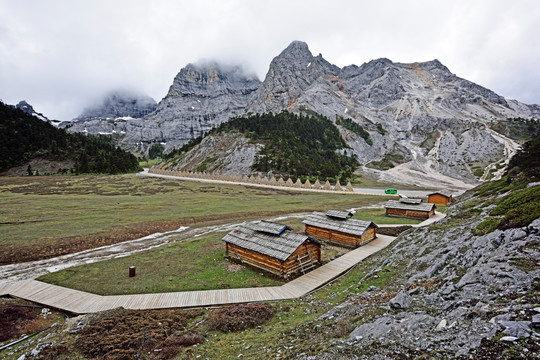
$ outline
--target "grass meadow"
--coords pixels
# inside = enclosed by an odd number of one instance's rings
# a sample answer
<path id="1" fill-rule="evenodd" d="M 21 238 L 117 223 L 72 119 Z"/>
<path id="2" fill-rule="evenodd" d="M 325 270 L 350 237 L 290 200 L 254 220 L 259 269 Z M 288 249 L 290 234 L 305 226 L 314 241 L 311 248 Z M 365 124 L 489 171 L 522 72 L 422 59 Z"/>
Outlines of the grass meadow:
<path id="1" fill-rule="evenodd" d="M 42 259 L 137 238 L 154 233 L 172 230 L 182 226 L 197 226 L 222 223 L 227 221 L 255 219 L 297 212 L 367 206 L 385 201 L 387 197 L 355 195 L 344 193 L 314 193 L 230 185 L 210 184 L 129 175 L 6 177 L 0 178 L 0 245 L 2 249 L 0 256 L 0 265 Z"/>

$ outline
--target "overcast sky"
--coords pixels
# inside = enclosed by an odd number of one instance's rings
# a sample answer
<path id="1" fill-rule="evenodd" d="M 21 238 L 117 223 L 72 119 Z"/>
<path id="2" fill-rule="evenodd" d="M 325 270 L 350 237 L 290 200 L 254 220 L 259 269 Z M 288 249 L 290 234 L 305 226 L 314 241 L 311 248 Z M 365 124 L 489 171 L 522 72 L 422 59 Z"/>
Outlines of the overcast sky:
<path id="1" fill-rule="evenodd" d="M 455 74 L 484 86 L 505 97 L 540 105 L 540 2 L 533 0 L 395 0 L 366 1 L 276 0 L 267 1 L 243 0 L 147 0 L 0 0 L 0 99 L 11 105 L 24 99 L 50 119 L 69 120 L 79 115 L 83 108 L 108 91 L 118 88 L 127 88 L 149 95 L 159 102 L 166 94 L 176 74 L 185 65 L 205 58 L 231 63 L 240 62 L 263 80 L 271 60 L 294 40 L 306 41 L 314 55 L 321 53 L 326 60 L 341 67 L 352 64 L 360 65 L 375 58 L 386 57 L 395 62 L 427 61 L 437 58 Z"/>

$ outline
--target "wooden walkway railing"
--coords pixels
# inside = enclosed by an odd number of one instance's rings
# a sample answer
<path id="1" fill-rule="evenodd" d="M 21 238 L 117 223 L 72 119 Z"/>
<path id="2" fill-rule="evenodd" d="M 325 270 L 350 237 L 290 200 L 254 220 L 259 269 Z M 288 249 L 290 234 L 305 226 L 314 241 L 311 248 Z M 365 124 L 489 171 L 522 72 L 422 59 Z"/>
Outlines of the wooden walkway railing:
<path id="1" fill-rule="evenodd" d="M 77 314 L 90 313 L 122 307 L 126 309 L 149 309 L 205 307 L 241 303 L 273 301 L 298 298 L 319 288 L 350 269 L 364 259 L 389 245 L 396 238 L 388 236 L 379 235 L 375 240 L 348 253 L 320 267 L 281 286 L 269 287 L 211 290 L 146 294 L 103 296 L 44 283 L 36 280 L 26 280 L 14 282 L 0 282 L 0 296 L 11 296 L 24 299 L 47 306 Z"/>

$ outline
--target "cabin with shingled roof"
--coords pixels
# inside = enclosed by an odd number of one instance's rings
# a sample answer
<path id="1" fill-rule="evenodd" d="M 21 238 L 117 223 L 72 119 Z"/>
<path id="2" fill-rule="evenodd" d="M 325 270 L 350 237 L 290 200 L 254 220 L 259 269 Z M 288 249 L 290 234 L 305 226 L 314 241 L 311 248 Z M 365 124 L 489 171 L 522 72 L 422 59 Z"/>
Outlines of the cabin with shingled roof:
<path id="1" fill-rule="evenodd" d="M 319 242 L 305 235 L 290 232 L 291 228 L 285 225 L 266 221 L 260 221 L 241 225 L 227 234 L 222 240 L 226 243 L 226 257 L 263 270 L 286 279 L 300 272 L 305 273 L 318 265 L 321 261 L 321 248 Z"/>
<path id="2" fill-rule="evenodd" d="M 428 194 L 428 203 L 433 203 L 437 205 L 443 206 L 447 206 L 449 203 L 453 201 L 452 194 L 446 192 L 440 191 L 432 193 Z"/>
<path id="3" fill-rule="evenodd" d="M 358 219 L 352 219 L 352 213 L 348 211 L 329 210 L 325 213 L 319 212 L 314 212 L 301 222 L 305 225 L 305 231 L 307 235 L 321 241 L 349 248 L 355 248 L 365 244 L 377 237 L 377 225 L 370 221 L 366 221 Z"/>
<path id="4" fill-rule="evenodd" d="M 386 212 L 386 216 L 397 217 L 402 217 L 414 219 L 427 219 L 435 213 L 436 205 L 432 203 L 424 203 L 419 199 L 402 198 L 398 201 L 394 200 L 389 200 L 385 205 Z"/>

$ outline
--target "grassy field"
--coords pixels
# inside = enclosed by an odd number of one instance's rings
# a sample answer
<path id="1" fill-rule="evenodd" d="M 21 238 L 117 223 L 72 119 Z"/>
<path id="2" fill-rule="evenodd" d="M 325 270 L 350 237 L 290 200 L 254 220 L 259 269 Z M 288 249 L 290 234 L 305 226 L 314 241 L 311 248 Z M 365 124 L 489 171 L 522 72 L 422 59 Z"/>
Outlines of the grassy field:
<path id="1" fill-rule="evenodd" d="M 230 262 L 225 257 L 225 248 L 221 240 L 225 233 L 215 233 L 187 242 L 181 242 L 122 258 L 103 261 L 96 263 L 78 266 L 43 276 L 38 280 L 58 285 L 98 294 L 107 295 L 166 292 L 282 285 L 281 281 L 268 274 Z M 388 224 L 419 223 L 420 220 L 384 217 L 384 209 L 367 209 L 357 213 L 358 218 L 374 221 L 379 225 Z M 322 261 L 328 262 L 348 251 L 338 247 L 324 245 L 322 249 Z M 294 232 L 303 232 L 304 226 L 299 218 L 290 218 L 279 222 L 294 228 Z M 129 266 L 137 266 L 137 276 L 133 278 L 127 277 Z"/>
<path id="2" fill-rule="evenodd" d="M 235 288 L 269 286 L 279 286 L 285 282 L 267 274 L 261 275 L 259 271 L 225 260 L 225 246 L 221 240 L 225 233 L 214 233 L 209 235 L 186 242 L 181 242 L 122 258 L 109 260 L 71 268 L 43 276 L 38 280 L 85 291 L 105 295 L 148 293 Z M 128 270 L 130 266 L 136 266 L 136 277 L 128 277 Z"/>
<path id="3" fill-rule="evenodd" d="M 197 226 L 242 219 L 252 219 L 295 212 L 364 206 L 385 201 L 386 197 L 353 195 L 344 193 L 312 193 L 229 185 L 219 185 L 122 175 L 114 176 L 97 175 L 85 176 L 0 177 L 0 247 L 0 264 L 14 263 L 35 260 L 55 256 L 141 237 L 152 233 L 172 230 L 184 225 Z"/>
<path id="4" fill-rule="evenodd" d="M 418 224 L 424 220 L 403 218 L 397 217 L 389 217 L 385 216 L 385 208 L 374 208 L 372 209 L 361 209 L 356 212 L 353 218 L 364 220 L 371 221 L 378 225 L 401 224 Z"/>

